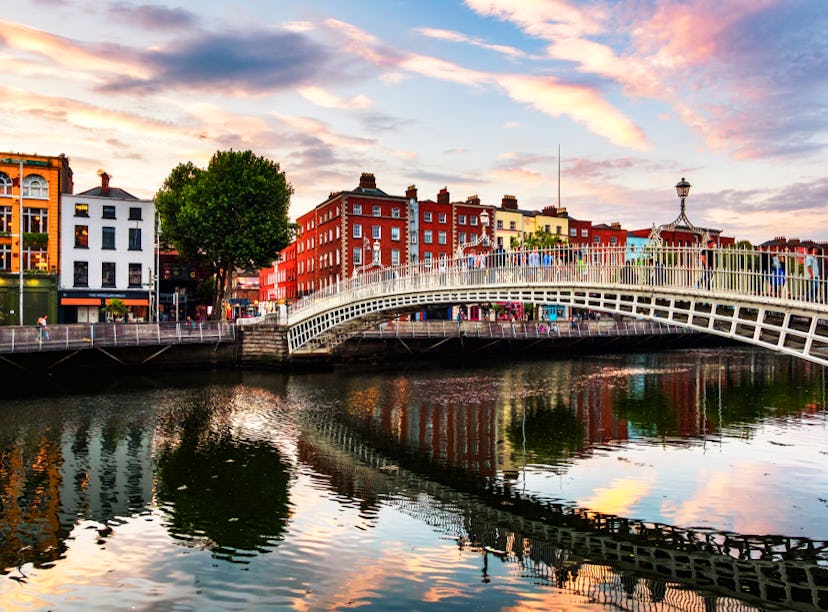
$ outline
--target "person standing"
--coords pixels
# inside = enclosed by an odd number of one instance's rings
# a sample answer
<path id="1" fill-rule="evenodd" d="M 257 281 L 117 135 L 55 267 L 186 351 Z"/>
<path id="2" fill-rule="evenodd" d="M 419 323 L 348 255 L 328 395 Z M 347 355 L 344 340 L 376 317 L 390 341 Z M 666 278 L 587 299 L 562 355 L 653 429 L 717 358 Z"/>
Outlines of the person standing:
<path id="1" fill-rule="evenodd" d="M 808 285 L 808 290 L 807 299 L 814 301 L 819 301 L 819 281 L 820 277 L 818 259 L 818 252 L 816 248 L 812 246 L 809 250 L 805 260 L 805 275 Z"/>
<path id="2" fill-rule="evenodd" d="M 45 314 L 38 318 L 37 323 L 38 329 L 38 333 L 37 337 L 38 341 L 42 341 L 44 339 L 48 341 L 50 339 L 48 330 L 47 321 L 47 315 Z"/>

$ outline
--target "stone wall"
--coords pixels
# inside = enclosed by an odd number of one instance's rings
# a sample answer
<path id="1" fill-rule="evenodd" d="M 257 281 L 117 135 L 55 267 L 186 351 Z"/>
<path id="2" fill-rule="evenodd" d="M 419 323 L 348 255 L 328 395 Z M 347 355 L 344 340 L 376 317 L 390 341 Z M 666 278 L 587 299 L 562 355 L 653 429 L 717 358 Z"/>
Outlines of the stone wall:
<path id="1" fill-rule="evenodd" d="M 257 325 L 237 326 L 237 340 L 239 344 L 238 363 L 243 366 L 282 366 L 288 362 L 287 327 L 263 322 Z"/>

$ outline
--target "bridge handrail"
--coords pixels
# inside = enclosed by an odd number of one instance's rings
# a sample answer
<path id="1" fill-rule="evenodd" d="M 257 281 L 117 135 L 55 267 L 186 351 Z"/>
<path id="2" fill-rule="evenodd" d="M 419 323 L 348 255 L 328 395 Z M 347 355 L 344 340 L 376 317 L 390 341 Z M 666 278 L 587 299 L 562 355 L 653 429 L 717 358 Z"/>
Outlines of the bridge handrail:
<path id="1" fill-rule="evenodd" d="M 394 321 L 360 333 L 365 338 L 438 338 L 457 337 L 522 339 L 567 338 L 576 337 L 661 335 L 697 332 L 676 325 L 646 321 L 574 321 L 562 320 L 555 322 L 518 321 L 438 321 Z"/>
<path id="2" fill-rule="evenodd" d="M 443 288 L 524 283 L 528 285 L 543 284 L 661 287 L 683 290 L 696 295 L 708 294 L 759 297 L 764 301 L 784 305 L 811 303 L 825 304 L 827 295 L 825 255 L 813 255 L 818 276 L 811 280 L 805 268 L 807 253 L 792 250 L 773 251 L 738 248 L 707 248 L 699 245 L 649 247 L 631 256 L 626 247 L 563 245 L 552 249 L 491 253 L 484 257 L 466 257 L 389 267 L 375 266 L 358 269 L 352 278 L 335 282 L 297 300 L 288 309 L 288 321 L 296 317 L 303 318 L 332 307 L 364 298 L 395 292 L 415 291 L 430 287 Z M 784 273 L 779 274 L 773 264 L 775 257 Z"/>
<path id="3" fill-rule="evenodd" d="M 182 321 L 177 322 L 143 323 L 95 323 L 57 324 L 48 326 L 48 337 L 35 326 L 10 326 L 0 327 L 0 354 L 24 353 L 83 349 L 99 347 L 148 346 L 160 346 L 174 344 L 186 344 L 228 342 L 235 341 L 235 324 L 223 321 L 210 321 L 187 323 Z"/>

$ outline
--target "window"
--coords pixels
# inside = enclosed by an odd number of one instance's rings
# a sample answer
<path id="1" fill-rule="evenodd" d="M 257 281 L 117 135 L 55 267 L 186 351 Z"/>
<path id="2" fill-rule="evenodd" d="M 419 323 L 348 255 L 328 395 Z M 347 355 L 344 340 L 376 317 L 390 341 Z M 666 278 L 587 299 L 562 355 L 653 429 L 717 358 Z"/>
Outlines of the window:
<path id="1" fill-rule="evenodd" d="M 373 225 L 375 226 L 372 226 L 372 238 L 375 239 L 381 239 L 382 235 L 381 234 L 381 226 L 377 225 Z"/>
<path id="2" fill-rule="evenodd" d="M 360 224 L 354 224 L 352 230 L 352 237 L 355 238 L 361 238 L 363 234 L 362 233 L 362 225 Z"/>
<path id="3" fill-rule="evenodd" d="M 23 183 L 23 198 L 48 199 L 48 184 L 42 176 L 38 175 L 31 175 L 24 178 Z"/>
<path id="4" fill-rule="evenodd" d="M 102 227 L 102 250 L 113 250 L 116 248 L 115 231 L 115 227 Z"/>
<path id="5" fill-rule="evenodd" d="M 425 230 L 424 233 L 424 238 L 423 240 L 424 244 L 432 244 L 433 241 L 432 236 L 432 231 L 430 230 Z"/>
<path id="6" fill-rule="evenodd" d="M 115 206 L 109 205 L 104 205 L 103 207 L 102 218 L 109 219 L 116 219 L 116 210 Z"/>
<path id="7" fill-rule="evenodd" d="M 581 237 L 588 237 L 588 230 L 587 228 L 583 228 L 582 230 L 581 228 Z"/>
<path id="8" fill-rule="evenodd" d="M 514 221 L 510 221 L 509 224 L 509 229 L 513 231 L 516 230 L 516 222 Z"/>
<path id="9" fill-rule="evenodd" d="M 470 218 L 470 225 L 475 226 L 479 225 L 478 224 L 478 217 L 475 215 L 471 215 Z"/>
<path id="10" fill-rule="evenodd" d="M 40 233 L 48 233 L 48 209 L 44 208 L 24 208 L 23 232 Z"/>
<path id="11" fill-rule="evenodd" d="M 9 271 L 11 268 L 11 245 L 7 244 L 0 244 L 0 270 L 5 271 Z"/>
<path id="12" fill-rule="evenodd" d="M 142 283 L 141 267 L 141 263 L 128 263 L 128 281 L 129 287 L 140 287 Z"/>
<path id="13" fill-rule="evenodd" d="M 439 223 L 444 224 L 447 222 L 447 218 L 446 213 L 439 213 L 438 215 L 438 219 Z"/>
<path id="14" fill-rule="evenodd" d="M 410 235 L 411 239 L 411 244 L 417 244 L 418 242 L 418 236 L 416 232 L 412 232 Z"/>
<path id="15" fill-rule="evenodd" d="M 610 244 L 615 245 L 617 244 L 617 237 L 615 236 L 611 236 L 610 239 Z"/>
<path id="16" fill-rule="evenodd" d="M 556 234 L 559 235 L 562 233 L 562 227 L 560 226 L 556 226 Z"/>
<path id="17" fill-rule="evenodd" d="M 116 287 L 116 264 L 113 262 L 102 262 L 101 275 L 101 287 Z"/>
<path id="18" fill-rule="evenodd" d="M 88 287 L 88 262 L 84 261 L 74 261 L 74 287 Z"/>
<path id="19" fill-rule="evenodd" d="M 0 209 L 0 232 L 11 232 L 12 207 L 6 206 L 2 206 Z"/>
<path id="20" fill-rule="evenodd" d="M 391 239 L 397 241 L 401 240 L 400 239 L 400 228 L 398 227 L 392 227 L 391 230 Z"/>
<path id="21" fill-rule="evenodd" d="M 443 231 L 439 231 L 438 234 L 438 243 L 442 245 L 448 244 L 447 243 L 447 232 Z"/>
<path id="22" fill-rule="evenodd" d="M 74 231 L 74 241 L 75 239 L 74 248 L 88 248 L 88 226 L 82 225 L 76 225 Z"/>
<path id="23" fill-rule="evenodd" d="M 129 232 L 128 247 L 129 250 L 142 250 L 141 239 L 141 228 L 129 228 Z"/>
<path id="24" fill-rule="evenodd" d="M 433 253 L 431 251 L 427 251 L 424 255 L 424 260 L 426 268 L 430 268 L 432 264 L 433 257 Z"/>
<path id="25" fill-rule="evenodd" d="M 362 205 L 358 203 L 354 203 L 356 204 L 353 204 L 352 213 L 353 214 L 357 215 L 361 215 L 362 213 Z"/>
<path id="26" fill-rule="evenodd" d="M 363 255 L 362 251 L 363 251 L 362 247 L 355 247 L 352 252 L 353 258 L 353 262 L 355 266 L 362 265 L 363 261 Z"/>
<path id="27" fill-rule="evenodd" d="M 593 240 L 596 245 L 600 243 L 600 237 L 599 235 L 595 235 L 593 238 Z"/>
<path id="28" fill-rule="evenodd" d="M 570 232 L 569 230 L 570 236 L 575 237 L 577 236 L 577 232 L 576 228 L 572 227 L 574 228 L 570 228 Z"/>
<path id="29" fill-rule="evenodd" d="M 378 205 L 374 205 L 373 208 L 373 216 L 377 217 L 381 216 L 381 207 Z"/>
<path id="30" fill-rule="evenodd" d="M 502 230 L 503 228 L 503 221 L 500 219 L 499 218 L 496 222 L 496 226 L 498 230 Z"/>
<path id="31" fill-rule="evenodd" d="M 400 209 L 398 208 L 392 208 L 392 218 L 400 218 Z"/>
<path id="32" fill-rule="evenodd" d="M 400 250 L 398 249 L 392 249 L 391 252 L 391 265 L 394 266 L 399 266 L 400 264 Z"/>
<path id="33" fill-rule="evenodd" d="M 423 219 L 424 222 L 432 222 L 432 213 L 430 212 L 424 212 Z"/>
<path id="34" fill-rule="evenodd" d="M 459 215 L 458 218 L 458 224 L 464 225 L 465 223 L 466 225 L 466 216 L 464 215 Z"/>
<path id="35" fill-rule="evenodd" d="M 458 235 L 458 241 L 461 245 L 462 244 L 466 242 L 466 233 L 464 232 L 459 232 Z"/>
<path id="36" fill-rule="evenodd" d="M 75 206 L 74 215 L 77 217 L 89 217 L 89 208 L 88 204 L 82 203 L 76 203 Z"/>
<path id="37" fill-rule="evenodd" d="M 12 195 L 12 181 L 8 175 L 4 172 L 0 172 L 0 195 Z"/>
<path id="38" fill-rule="evenodd" d="M 139 207 L 129 207 L 129 215 L 128 220 L 142 220 L 142 209 Z"/>

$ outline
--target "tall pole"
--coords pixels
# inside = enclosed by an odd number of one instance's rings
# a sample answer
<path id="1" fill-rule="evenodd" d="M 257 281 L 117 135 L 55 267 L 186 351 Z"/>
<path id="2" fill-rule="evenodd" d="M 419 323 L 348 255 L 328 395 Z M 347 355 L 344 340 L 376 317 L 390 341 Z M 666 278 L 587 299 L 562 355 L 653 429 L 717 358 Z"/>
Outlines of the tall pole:
<path id="1" fill-rule="evenodd" d="M 19 325 L 24 325 L 24 295 L 23 262 L 24 258 L 23 219 L 23 159 L 21 155 L 19 159 L 19 316 L 18 321 Z"/>
<path id="2" fill-rule="evenodd" d="M 558 145 L 558 189 L 557 200 L 558 208 L 560 208 L 561 198 L 560 196 L 561 192 L 561 177 L 560 170 L 561 166 L 560 145 Z"/>
<path id="3" fill-rule="evenodd" d="M 156 323 L 160 322 L 160 215 L 156 209 L 155 220 L 156 229 L 155 236 L 155 309 L 155 319 Z"/>

